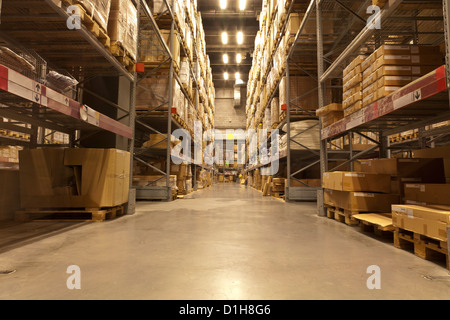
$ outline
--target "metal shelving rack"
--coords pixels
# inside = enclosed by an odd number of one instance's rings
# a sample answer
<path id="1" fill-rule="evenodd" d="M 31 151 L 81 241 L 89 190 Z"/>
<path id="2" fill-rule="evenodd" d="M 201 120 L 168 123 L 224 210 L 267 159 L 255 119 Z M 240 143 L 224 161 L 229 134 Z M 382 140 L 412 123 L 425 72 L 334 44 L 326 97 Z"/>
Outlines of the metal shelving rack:
<path id="1" fill-rule="evenodd" d="M 312 0 L 310 5 L 316 7 L 317 35 L 318 74 L 320 107 L 325 106 L 325 83 L 329 79 L 342 77 L 342 70 L 354 57 L 367 49 L 369 53 L 384 43 L 393 44 L 439 44 L 445 39 L 446 55 L 446 65 L 404 87 L 393 94 L 369 105 L 346 118 L 328 127 L 321 130 L 321 172 L 333 171 L 340 168 L 328 168 L 328 161 L 330 154 L 328 146 L 334 140 L 345 135 L 360 134 L 364 132 L 377 132 L 381 138 L 371 148 L 350 156 L 346 165 L 377 150 L 380 157 L 389 157 L 391 150 L 399 149 L 423 148 L 434 145 L 437 140 L 448 135 L 449 129 L 445 127 L 426 131 L 425 126 L 445 121 L 450 119 L 448 86 L 449 80 L 449 59 L 450 55 L 449 24 L 450 13 L 447 0 L 424 3 L 403 0 L 389 1 L 376 17 L 381 23 L 381 29 L 372 29 L 358 13 L 352 11 L 348 23 L 342 23 L 343 29 L 340 34 L 347 34 L 352 37 L 344 37 L 331 48 L 327 45 L 328 36 L 323 32 L 323 22 L 326 15 L 337 15 L 339 10 L 349 12 L 352 1 L 341 1 L 339 9 L 335 1 L 321 0 Z M 403 143 L 398 145 L 390 145 L 389 136 L 413 129 L 420 129 L 416 144 Z M 430 30 L 430 28 L 418 28 L 420 21 L 432 21 L 443 26 L 443 31 Z M 323 189 L 318 194 L 319 216 L 326 216 L 323 200 Z M 363 9 L 372 3 L 362 2 Z"/>
<path id="2" fill-rule="evenodd" d="M 194 131 L 176 117 L 176 110 L 173 106 L 174 90 L 174 81 L 178 84 L 184 96 L 188 101 L 191 107 L 197 112 L 200 102 L 208 98 L 200 94 L 198 74 L 200 69 L 203 76 L 205 72 L 199 62 L 199 54 L 195 41 L 200 41 L 200 36 L 198 28 L 194 38 L 193 52 L 189 51 L 179 23 L 179 18 L 174 10 L 175 0 L 164 0 L 166 10 L 158 15 L 154 15 L 146 0 L 140 0 L 141 7 L 139 12 L 140 24 L 140 30 L 152 31 L 158 40 L 155 44 L 166 58 L 159 63 L 144 63 L 145 71 L 140 74 L 137 85 L 144 90 L 151 92 L 151 88 L 146 87 L 141 84 L 143 80 L 158 76 L 169 79 L 169 87 L 167 96 L 161 97 L 164 101 L 158 106 L 136 116 L 136 148 L 134 154 L 134 159 L 160 173 L 166 180 L 166 187 L 149 186 L 136 188 L 137 200 L 173 200 L 170 185 L 171 161 L 172 157 L 171 136 L 172 132 L 177 129 L 185 129 L 190 131 L 192 144 L 191 151 L 195 150 L 196 145 L 201 147 L 202 141 L 195 141 Z M 191 96 L 183 85 L 178 74 L 180 67 L 172 54 L 176 45 L 175 40 L 179 43 L 181 56 L 188 58 L 190 75 L 193 80 L 193 92 Z M 167 144 L 167 149 L 144 148 L 140 148 L 145 139 L 145 135 L 151 133 L 163 135 Z M 197 191 L 196 166 L 215 173 L 215 168 L 201 164 L 197 164 L 192 160 L 184 156 L 183 160 L 191 164 L 193 173 L 193 189 Z M 163 172 L 148 162 L 148 160 L 166 159 L 166 171 Z M 170 28 L 169 45 L 165 41 L 161 32 L 162 27 Z M 167 108 L 167 115 L 156 115 L 154 111 L 159 111 Z M 141 32 L 140 37 L 145 40 L 145 36 Z M 206 130 L 205 124 L 201 129 Z"/>
<path id="3" fill-rule="evenodd" d="M 287 149 L 279 153 L 279 157 L 275 159 L 286 163 L 287 169 L 287 184 L 285 188 L 285 197 L 286 201 L 313 201 L 317 199 L 317 188 L 309 186 L 295 177 L 320 164 L 320 152 L 319 148 L 311 149 L 298 141 L 312 130 L 316 129 L 319 125 L 319 119 L 313 111 L 306 110 L 295 102 L 304 96 L 291 97 L 290 87 L 291 85 L 291 77 L 300 75 L 310 77 L 312 81 L 317 82 L 317 65 L 316 61 L 311 61 L 311 52 L 315 51 L 317 47 L 315 40 L 315 35 L 305 35 L 306 26 L 310 23 L 310 19 L 315 10 L 315 6 L 311 2 L 308 7 L 305 2 L 293 1 L 288 3 L 286 10 L 286 18 L 278 33 L 280 35 L 285 34 L 291 13 L 303 13 L 304 17 L 299 29 L 291 43 L 281 70 L 279 76 L 275 82 L 273 90 L 256 123 L 261 123 L 263 119 L 265 109 L 271 106 L 272 100 L 280 94 L 280 85 L 282 77 L 286 77 L 285 94 L 287 98 L 287 104 L 285 112 L 285 117 L 278 125 L 275 129 L 281 131 L 286 126 L 287 144 Z M 310 125 L 303 131 L 295 135 L 291 135 L 291 124 L 298 121 L 309 121 Z M 270 165 L 259 165 L 247 166 L 246 172 L 251 172 L 257 169 L 270 167 Z M 267 73 L 263 78 L 262 86 L 267 85 L 267 75 L 273 66 L 272 58 Z M 291 187 L 291 181 L 297 181 L 303 187 Z M 281 45 L 281 37 L 278 37 L 275 48 Z M 295 173 L 293 171 L 293 162 L 298 162 Z M 305 92 L 304 95 L 310 94 L 318 89 L 309 92 Z M 291 144 L 295 144 L 296 148 L 291 148 Z M 307 64 L 303 63 L 306 57 Z M 255 103 L 259 102 L 259 98 L 256 99 Z"/>
<path id="4" fill-rule="evenodd" d="M 2 45 L 37 58 L 37 71 L 32 74 L 22 73 L 0 64 L 0 91 L 1 99 L 0 116 L 17 121 L 12 124 L 0 124 L 4 128 L 29 135 L 30 139 L 6 137 L 0 139 L 3 145 L 17 145 L 29 148 L 53 147 L 44 143 L 44 128 L 70 135 L 70 140 L 67 145 L 54 145 L 58 147 L 82 147 L 88 141 L 94 143 L 91 139 L 99 133 L 112 135 L 108 142 L 108 148 L 112 144 L 118 148 L 133 152 L 136 76 L 133 70 L 125 66 L 111 53 L 106 44 L 83 24 L 79 30 L 69 30 L 66 23 L 71 16 L 67 9 L 72 3 L 68 1 L 36 0 L 4 0 L 1 4 L 2 22 L 0 26 L 0 37 Z M 69 73 L 78 80 L 77 93 L 70 97 L 42 83 L 48 69 L 63 70 Z M 124 105 L 103 97 L 100 93 L 85 88 L 87 82 L 98 80 L 98 76 L 117 79 L 118 92 Z M 94 97 L 108 106 L 102 106 L 102 112 L 98 112 L 95 105 L 87 106 L 83 103 L 86 96 Z M 131 190 L 129 212 L 132 213 L 134 200 Z M 31 128 L 22 128 L 20 124 L 30 124 Z M 99 142 L 97 147 L 105 147 Z"/>

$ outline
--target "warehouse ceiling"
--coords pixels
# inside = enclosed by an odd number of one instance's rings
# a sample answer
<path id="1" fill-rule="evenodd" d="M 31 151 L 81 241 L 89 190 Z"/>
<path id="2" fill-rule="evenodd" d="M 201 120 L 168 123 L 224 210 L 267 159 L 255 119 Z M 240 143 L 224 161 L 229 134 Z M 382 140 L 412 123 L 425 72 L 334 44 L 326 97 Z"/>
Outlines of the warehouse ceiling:
<path id="1" fill-rule="evenodd" d="M 262 0 L 246 0 L 246 8 L 243 12 L 239 8 L 239 0 L 228 0 L 226 10 L 220 9 L 220 0 L 197 0 L 198 11 L 201 13 L 206 39 L 206 49 L 207 53 L 210 57 L 214 83 L 216 87 L 232 87 L 235 82 L 235 73 L 239 72 L 242 80 L 246 83 L 252 64 L 252 56 L 254 49 L 255 38 L 259 29 L 259 23 L 258 19 L 262 8 Z M 244 35 L 244 44 L 238 45 L 236 39 L 236 35 L 238 31 L 242 31 Z M 221 36 L 222 32 L 228 32 L 229 41 L 227 45 L 222 44 L 222 40 Z M 235 58 L 237 52 L 241 54 L 243 59 L 241 63 L 237 64 Z M 224 53 L 229 55 L 229 63 L 225 65 L 223 58 Z M 229 72 L 230 80 L 224 81 L 224 72 Z"/>

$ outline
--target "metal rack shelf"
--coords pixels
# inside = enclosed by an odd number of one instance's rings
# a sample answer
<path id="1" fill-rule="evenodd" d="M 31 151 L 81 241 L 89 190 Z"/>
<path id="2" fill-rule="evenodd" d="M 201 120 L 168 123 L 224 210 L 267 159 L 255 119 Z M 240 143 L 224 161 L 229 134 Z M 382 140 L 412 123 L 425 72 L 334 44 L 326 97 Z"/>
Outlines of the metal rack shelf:
<path id="1" fill-rule="evenodd" d="M 81 130 L 88 132 L 95 131 L 101 129 L 111 132 L 132 140 L 133 133 L 131 128 L 82 104 L 19 73 L 7 67 L 0 65 L 0 95 L 3 106 L 0 110 L 0 115 L 7 117 L 15 117 L 14 113 L 19 114 L 24 121 L 28 117 L 30 122 L 40 122 L 42 127 L 47 127 L 58 128 L 59 131 L 69 133 L 72 131 Z"/>
<path id="2" fill-rule="evenodd" d="M 3 0 L 2 5 L 2 22 L 0 26 L 0 32 L 2 37 L 6 36 L 23 44 L 28 48 L 35 51 L 45 59 L 61 69 L 70 71 L 76 78 L 95 75 L 124 76 L 130 81 L 134 81 L 133 72 L 129 70 L 112 54 L 101 40 L 88 30 L 84 24 L 79 30 L 68 30 L 67 23 L 70 16 L 67 10 L 70 3 L 66 1 L 38 0 Z"/>
<path id="3" fill-rule="evenodd" d="M 147 88 L 142 84 L 143 80 L 158 76 L 162 76 L 168 79 L 168 92 L 162 99 L 160 105 L 153 108 L 136 116 L 136 148 L 134 154 L 135 159 L 144 164 L 146 159 L 155 158 L 165 159 L 166 163 L 170 163 L 172 158 L 170 136 L 175 129 L 185 129 L 190 132 L 192 140 L 192 149 L 196 143 L 193 138 L 193 131 L 181 120 L 177 118 L 176 109 L 173 104 L 174 98 L 175 83 L 178 85 L 183 95 L 198 117 L 198 106 L 205 98 L 200 94 L 199 81 L 196 71 L 201 70 L 201 77 L 205 73 L 199 61 L 196 42 L 199 38 L 197 33 L 193 38 L 194 43 L 193 52 L 189 52 L 180 24 L 179 18 L 174 8 L 175 2 L 168 0 L 164 0 L 166 10 L 158 15 L 154 14 L 146 1 L 140 0 L 139 21 L 141 30 L 151 31 L 158 41 L 154 44 L 160 52 L 164 59 L 158 62 L 141 62 L 145 67 L 145 71 L 139 75 L 138 86 L 145 90 L 151 92 L 153 88 Z M 149 200 L 172 200 L 172 195 L 170 187 L 170 166 L 166 166 L 165 178 L 167 187 L 138 187 L 138 199 Z M 192 92 L 188 92 L 181 80 L 179 74 L 180 68 L 173 54 L 177 41 L 180 48 L 180 57 L 186 57 L 189 65 L 189 74 L 192 80 Z M 140 147 L 149 134 L 157 134 L 166 137 L 167 149 L 144 149 Z M 193 181 L 196 185 L 196 173 L 195 166 L 206 170 L 214 171 L 213 167 L 203 165 L 196 165 L 192 159 L 183 159 L 193 165 Z M 170 30 L 169 38 L 170 42 L 166 43 L 161 30 Z M 148 40 L 145 35 L 141 32 L 139 40 Z M 207 130 L 204 122 L 201 129 Z M 192 29 L 189 23 L 186 27 Z M 194 191 L 197 186 L 193 185 Z"/>
<path id="4" fill-rule="evenodd" d="M 381 11 L 373 16 L 382 28 L 374 28 L 367 20 L 368 16 L 365 12 L 372 1 L 340 1 L 341 3 L 329 0 L 311 1 L 310 7 L 316 7 L 318 74 L 320 107 L 326 106 L 326 81 L 342 78 L 342 71 L 358 54 L 369 54 L 383 44 L 404 44 L 439 45 L 445 41 L 447 66 L 443 66 L 400 89 L 394 93 L 369 105 L 338 122 L 321 130 L 321 173 L 329 171 L 328 159 L 332 156 L 328 146 L 336 139 L 346 135 L 351 139 L 352 135 L 367 132 L 378 133 L 380 140 L 370 148 L 352 155 L 343 165 L 349 164 L 352 169 L 352 161 L 369 156 L 389 157 L 392 152 L 422 148 L 427 144 L 425 137 L 431 137 L 430 141 L 434 141 L 438 131 L 430 130 L 426 133 L 424 127 L 450 119 L 449 94 L 448 90 L 449 76 L 449 60 L 450 48 L 448 23 L 450 15 L 447 0 L 440 0 L 423 2 L 404 0 L 388 1 Z M 330 48 L 327 19 L 343 16 L 341 27 L 332 26 L 343 36 L 334 38 L 334 44 Z M 418 138 L 390 143 L 389 136 L 418 128 Z M 318 194 L 319 216 L 326 216 L 323 200 L 323 189 Z"/>
<path id="5" fill-rule="evenodd" d="M 19 133 L 29 138 L 8 137 L 0 136 L 0 144 L 10 146 L 22 146 L 26 148 L 51 147 L 83 147 L 87 144 L 92 147 L 100 147 L 111 146 L 131 152 L 134 136 L 135 81 L 134 64 L 124 62 L 122 58 L 111 52 L 111 45 L 106 30 L 102 30 L 85 16 L 81 20 L 81 28 L 71 30 L 68 25 L 71 15 L 67 9 L 75 2 L 68 0 L 59 1 L 47 0 L 3 0 L 1 4 L 0 45 L 33 59 L 33 71 L 1 61 L 0 66 L 0 115 L 17 123 L 0 123 L 0 128 Z M 77 81 L 68 92 L 47 81 L 46 77 L 50 71 L 56 71 Z M 46 140 L 46 130 L 67 134 L 70 142 L 49 144 Z M 105 79 L 115 83 L 117 92 L 103 88 Z M 134 196 L 131 190 L 127 212 L 133 213 Z M 86 106 L 86 101 L 97 101 Z M 101 135 L 106 139 L 96 140 Z M 105 93 L 112 93 L 108 98 Z"/>

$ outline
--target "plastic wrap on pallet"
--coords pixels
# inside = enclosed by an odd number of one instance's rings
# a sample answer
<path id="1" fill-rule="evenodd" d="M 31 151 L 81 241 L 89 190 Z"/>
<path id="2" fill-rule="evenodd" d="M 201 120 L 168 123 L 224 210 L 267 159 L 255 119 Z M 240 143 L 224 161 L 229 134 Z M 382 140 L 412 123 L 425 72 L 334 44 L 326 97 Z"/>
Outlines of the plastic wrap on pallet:
<path id="1" fill-rule="evenodd" d="M 291 137 L 294 141 L 290 145 L 291 150 L 307 150 L 306 148 L 314 150 L 320 150 L 320 129 L 319 122 L 315 120 L 308 120 L 306 121 L 302 121 L 292 122 L 290 125 L 291 133 Z M 287 132 L 287 124 L 285 124 L 282 129 L 285 132 Z M 282 138 L 283 139 L 287 139 L 287 135 Z"/>
<path id="2" fill-rule="evenodd" d="M 64 92 L 70 89 L 74 89 L 78 84 L 79 82 L 75 79 L 71 77 L 61 74 L 55 71 L 50 71 L 46 76 L 44 84 L 49 87 L 60 92 Z"/>
<path id="3" fill-rule="evenodd" d="M 160 77 L 156 77 L 146 78 L 142 80 L 137 88 L 136 101 L 136 107 L 138 111 L 147 111 L 151 110 L 156 111 L 168 111 L 167 100 L 169 96 L 169 91 L 170 83 L 168 77 L 164 76 Z M 175 80 L 173 79 L 171 84 L 175 85 Z"/>
<path id="4" fill-rule="evenodd" d="M 36 59 L 34 59 L 30 56 L 24 55 L 26 54 L 21 54 L 17 53 L 9 48 L 1 46 L 0 49 L 0 63 L 15 70 L 19 72 L 29 71 L 34 72 L 36 71 Z"/>
<path id="5" fill-rule="evenodd" d="M 75 3 L 81 5 L 85 9 L 87 14 L 94 20 L 98 23 L 101 28 L 106 31 L 108 27 L 110 11 L 111 9 L 111 0 L 76 0 Z"/>
<path id="6" fill-rule="evenodd" d="M 131 0 L 112 0 L 108 26 L 108 34 L 110 37 L 111 41 L 116 41 L 122 45 L 123 49 L 127 51 L 132 59 L 137 60 L 137 45 L 138 29 L 137 12 L 136 8 Z"/>

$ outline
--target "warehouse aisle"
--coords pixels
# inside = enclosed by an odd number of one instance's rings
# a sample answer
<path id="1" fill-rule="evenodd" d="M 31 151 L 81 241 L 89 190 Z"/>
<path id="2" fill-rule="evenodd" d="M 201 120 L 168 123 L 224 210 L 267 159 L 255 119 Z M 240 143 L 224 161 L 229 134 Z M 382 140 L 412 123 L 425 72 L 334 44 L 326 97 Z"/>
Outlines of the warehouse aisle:
<path id="1" fill-rule="evenodd" d="M 315 203 L 286 203 L 270 197 L 262 198 L 261 193 L 249 188 L 233 184 L 219 184 L 172 203 L 138 203 L 136 214 L 103 223 L 59 224 L 30 223 L 19 227 L 29 233 L 48 230 L 32 241 L 24 237 L 23 241 L 2 240 L 0 251 L 0 269 L 16 269 L 14 273 L 0 276 L 0 299 L 290 299 L 450 299 L 450 276 L 445 268 L 395 248 L 392 244 L 361 233 L 358 228 L 353 228 L 329 219 L 317 217 Z M 381 273 L 381 290 L 368 290 L 367 285 L 367 268 L 372 265 L 380 266 Z M 72 265 L 79 266 L 81 290 L 67 289 L 67 268 Z M 13 238 L 11 227 L 0 231 Z"/>

